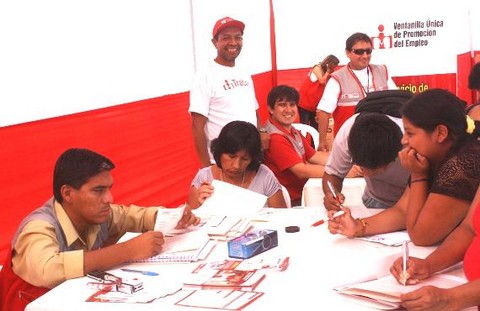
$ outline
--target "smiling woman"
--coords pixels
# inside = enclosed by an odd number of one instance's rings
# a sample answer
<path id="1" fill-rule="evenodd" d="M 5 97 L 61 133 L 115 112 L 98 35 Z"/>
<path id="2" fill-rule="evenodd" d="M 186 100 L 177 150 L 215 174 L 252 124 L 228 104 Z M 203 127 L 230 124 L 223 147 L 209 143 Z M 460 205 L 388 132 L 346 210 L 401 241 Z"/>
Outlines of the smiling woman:
<path id="1" fill-rule="evenodd" d="M 410 181 L 402 196 L 396 204 L 371 217 L 354 220 L 349 211 L 345 215 L 328 224 L 330 232 L 343 234 L 350 237 L 377 234 L 407 229 L 411 241 L 417 245 L 428 246 L 441 242 L 464 219 L 480 183 L 480 142 L 476 138 L 480 133 L 480 125 L 477 121 L 472 132 L 468 131 L 465 110 L 465 103 L 453 94 L 443 89 L 430 89 L 415 96 L 405 103 L 401 111 L 404 128 L 402 142 L 403 148 L 398 154 L 401 164 L 410 172 Z"/>

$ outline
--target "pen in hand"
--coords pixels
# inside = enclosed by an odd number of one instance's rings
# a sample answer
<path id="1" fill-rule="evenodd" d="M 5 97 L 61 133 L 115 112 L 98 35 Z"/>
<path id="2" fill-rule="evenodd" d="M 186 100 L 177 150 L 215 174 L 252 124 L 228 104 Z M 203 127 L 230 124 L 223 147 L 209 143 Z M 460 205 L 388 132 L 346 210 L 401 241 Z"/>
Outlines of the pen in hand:
<path id="1" fill-rule="evenodd" d="M 405 286 L 408 278 L 407 269 L 407 263 L 409 255 L 408 242 L 409 241 L 403 241 L 403 254 L 402 259 L 403 269 L 401 277 L 402 284 Z"/>
<path id="2" fill-rule="evenodd" d="M 126 272 L 137 273 L 148 276 L 157 276 L 160 275 L 156 272 L 140 270 L 124 268 L 123 268 L 119 270 Z"/>
<path id="3" fill-rule="evenodd" d="M 322 224 L 327 221 L 328 221 L 328 218 L 323 218 L 325 219 L 322 219 L 312 224 L 311 226 L 314 227 L 318 226 Z M 336 211 L 338 212 L 334 213 L 332 218 L 334 218 L 342 215 L 346 213 L 343 211 Z"/>
<path id="4" fill-rule="evenodd" d="M 340 205 L 341 208 L 344 208 L 342 203 L 340 202 L 339 198 L 336 194 L 335 188 L 334 188 L 333 184 L 329 181 L 327 179 L 327 184 L 330 190 L 331 191 L 334 198 Z"/>

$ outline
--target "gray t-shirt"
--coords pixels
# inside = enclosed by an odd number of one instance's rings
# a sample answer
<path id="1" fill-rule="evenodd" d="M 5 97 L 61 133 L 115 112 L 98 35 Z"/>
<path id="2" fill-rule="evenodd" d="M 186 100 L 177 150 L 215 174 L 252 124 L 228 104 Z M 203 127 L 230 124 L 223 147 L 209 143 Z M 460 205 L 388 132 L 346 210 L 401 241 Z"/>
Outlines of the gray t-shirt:
<path id="1" fill-rule="evenodd" d="M 261 164 L 257 172 L 249 186 L 248 189 L 249 190 L 262 194 L 270 198 L 272 196 L 280 190 L 281 190 L 281 185 L 273 173 L 268 167 L 263 164 Z M 213 178 L 211 166 L 200 169 L 193 180 L 191 185 L 196 187 L 198 189 L 202 182 L 206 181 L 211 183 L 213 180 Z"/>
<path id="2" fill-rule="evenodd" d="M 408 170 L 402 167 L 398 158 L 395 162 L 391 163 L 383 173 L 369 177 L 365 177 L 366 186 L 364 192 L 364 204 L 366 203 L 366 199 L 371 198 L 381 202 L 384 206 L 389 207 L 395 204 L 399 199 L 403 193 L 408 182 L 409 174 Z M 355 114 L 344 123 L 335 137 L 332 148 L 332 150 L 325 167 L 325 172 L 330 175 L 334 175 L 341 178 L 345 178 L 353 165 L 351 155 L 348 149 L 348 136 L 352 126 L 358 114 Z M 403 133 L 403 123 L 401 118 L 387 116 L 398 125 Z M 367 207 L 372 207 L 367 205 Z"/>

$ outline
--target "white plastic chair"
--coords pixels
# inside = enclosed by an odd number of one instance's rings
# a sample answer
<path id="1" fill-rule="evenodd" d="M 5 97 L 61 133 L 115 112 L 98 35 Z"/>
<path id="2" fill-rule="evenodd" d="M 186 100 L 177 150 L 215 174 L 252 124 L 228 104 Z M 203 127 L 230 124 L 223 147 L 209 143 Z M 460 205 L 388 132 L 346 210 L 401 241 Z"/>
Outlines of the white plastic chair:
<path id="1" fill-rule="evenodd" d="M 319 145 L 319 134 L 318 130 L 311 126 L 306 124 L 300 123 L 293 123 L 292 125 L 293 127 L 301 132 L 303 136 L 307 137 L 307 133 L 310 134 L 313 140 L 315 148 L 317 148 Z"/>
<path id="2" fill-rule="evenodd" d="M 280 186 L 282 186 L 282 190 L 284 198 L 287 208 L 291 208 L 291 199 L 288 191 L 286 187 L 282 185 Z"/>

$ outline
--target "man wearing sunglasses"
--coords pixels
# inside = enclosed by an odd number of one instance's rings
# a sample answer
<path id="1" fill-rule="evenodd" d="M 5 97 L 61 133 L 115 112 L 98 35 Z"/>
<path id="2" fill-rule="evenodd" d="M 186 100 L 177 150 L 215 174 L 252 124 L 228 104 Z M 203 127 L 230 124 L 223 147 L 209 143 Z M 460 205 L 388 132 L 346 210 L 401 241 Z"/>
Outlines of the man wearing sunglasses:
<path id="1" fill-rule="evenodd" d="M 337 133 L 341 126 L 348 118 L 354 114 L 355 108 L 358 102 L 370 92 L 397 88 L 392 79 L 388 76 L 388 72 L 385 65 L 376 65 L 370 64 L 371 56 L 373 48 L 371 38 L 367 35 L 363 33 L 353 33 L 346 41 L 345 55 L 349 58 L 349 63 L 345 66 L 331 74 L 332 79 L 329 79 L 322 97 L 318 104 L 316 113 L 320 138 L 319 151 L 329 151 L 326 140 L 327 132 L 331 113 L 334 121 L 334 135 Z"/>

